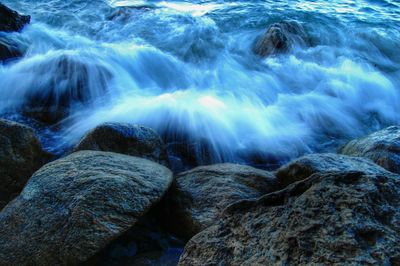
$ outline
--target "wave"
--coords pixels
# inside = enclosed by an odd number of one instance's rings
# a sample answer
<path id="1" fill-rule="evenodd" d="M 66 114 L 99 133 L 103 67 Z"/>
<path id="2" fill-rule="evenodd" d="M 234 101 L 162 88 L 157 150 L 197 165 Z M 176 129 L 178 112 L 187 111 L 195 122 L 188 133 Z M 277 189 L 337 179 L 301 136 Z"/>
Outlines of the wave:
<path id="1" fill-rule="evenodd" d="M 103 122 L 127 122 L 145 125 L 156 129 L 167 143 L 194 143 L 199 163 L 211 163 L 228 161 L 254 164 L 286 160 L 308 152 L 333 150 L 347 140 L 400 121 L 399 88 L 400 59 L 398 53 L 400 35 L 394 28 L 381 25 L 367 30 L 360 16 L 349 19 L 319 12 L 303 4 L 301 11 L 294 4 L 296 19 L 302 22 L 312 41 L 309 47 L 295 46 L 289 53 L 262 59 L 252 53 L 252 45 L 268 24 L 291 15 L 293 10 L 283 14 L 277 11 L 265 19 L 259 10 L 270 9 L 265 2 L 243 2 L 239 5 L 231 2 L 184 3 L 157 1 L 114 1 L 102 4 L 93 24 L 78 27 L 85 21 L 80 17 L 87 15 L 91 7 L 81 1 L 73 1 L 77 16 L 65 18 L 63 28 L 49 18 L 33 17 L 33 24 L 22 32 L 8 37 L 24 39 L 30 47 L 22 59 L 0 67 L 0 112 L 26 112 L 39 107 L 39 113 L 61 113 L 57 118 L 61 136 L 58 140 L 60 146 L 74 145 L 88 130 Z M 244 13 L 247 19 L 238 20 Z M 35 1 L 40 7 L 43 1 Z M 275 4 L 285 5 L 282 1 Z"/>

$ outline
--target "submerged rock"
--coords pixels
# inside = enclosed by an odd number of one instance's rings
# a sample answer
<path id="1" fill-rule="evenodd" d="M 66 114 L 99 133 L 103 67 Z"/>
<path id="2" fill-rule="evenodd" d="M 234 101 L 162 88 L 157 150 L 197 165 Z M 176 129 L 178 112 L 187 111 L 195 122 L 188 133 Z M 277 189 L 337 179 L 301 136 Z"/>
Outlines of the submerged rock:
<path id="1" fill-rule="evenodd" d="M 392 172 L 400 173 L 400 126 L 392 126 L 362 138 L 351 141 L 339 151 L 343 154 L 368 158 L 384 168 Z"/>
<path id="2" fill-rule="evenodd" d="M 210 165 L 215 158 L 212 157 L 213 151 L 208 141 L 204 139 L 198 140 L 192 140 L 176 139 L 167 143 L 167 147 L 169 158 L 171 165 L 173 171 L 179 173 L 191 169 L 200 165 Z"/>
<path id="3" fill-rule="evenodd" d="M 156 203 L 160 200 L 172 182 L 172 173 L 166 168 L 151 161 L 135 157 L 113 153 L 94 151 L 80 151 L 46 165 L 34 174 L 20 195 L 13 201 L 6 206 L 0 214 L 0 265 L 76 265 L 87 260 L 129 229 Z"/>
<path id="4" fill-rule="evenodd" d="M 110 10 L 110 13 L 105 17 L 109 20 L 120 22 L 125 24 L 126 23 L 142 13 L 148 11 L 150 11 L 156 7 L 155 5 L 144 1 L 137 4 L 139 5 L 133 6 L 119 6 L 114 8 Z"/>
<path id="5" fill-rule="evenodd" d="M 166 147 L 161 138 L 155 131 L 149 128 L 137 125 L 121 123 L 105 123 L 98 126 L 87 134 L 80 142 L 74 150 L 91 150 L 106 151 L 118 153 L 145 158 L 165 165 L 167 164 L 167 156 Z"/>
<path id="6" fill-rule="evenodd" d="M 43 150 L 41 145 L 33 129 L 24 125 L 11 121 L 0 119 L 0 204 L 0 209 L 2 209 L 6 204 L 20 193 L 31 175 L 49 160 L 51 156 Z"/>
<path id="7" fill-rule="evenodd" d="M 19 49 L 17 45 L 10 41 L 3 38 L 0 38 L 0 62 L 8 60 L 17 58 L 22 56 L 23 54 L 21 50 Z"/>
<path id="8" fill-rule="evenodd" d="M 328 153 L 324 154 L 312 154 L 304 156 L 292 161 L 278 169 L 276 174 L 280 188 L 283 188 L 290 184 L 307 178 L 315 173 L 339 172 L 343 173 L 353 171 L 360 171 L 366 174 L 375 174 L 384 173 L 387 171 L 374 163 L 367 159 L 354 157 L 343 155 Z"/>
<path id="9" fill-rule="evenodd" d="M 304 45 L 308 42 L 308 38 L 306 33 L 302 25 L 296 21 L 283 21 L 270 25 L 265 34 L 257 40 L 254 48 L 254 52 L 259 55 L 265 57 L 275 54 L 279 53 L 286 52 L 295 44 Z"/>
<path id="10" fill-rule="evenodd" d="M 185 248 L 184 254 L 180 258 L 180 265 L 313 265 L 400 265 L 400 191 L 400 176 L 389 172 L 381 173 L 376 174 L 359 172 L 339 172 L 317 173 L 306 179 L 295 183 L 280 191 L 268 194 L 257 200 L 249 200 L 236 203 L 228 207 L 216 224 L 206 229 L 192 238 Z"/>
<path id="11" fill-rule="evenodd" d="M 178 175 L 168 195 L 169 201 L 168 211 L 170 216 L 169 222 L 173 230 L 182 237 L 189 238 L 214 223 L 222 210 L 229 205 L 239 200 L 255 198 L 259 197 L 276 189 L 275 177 L 269 172 L 253 168 L 248 166 L 229 164 L 218 164 L 209 166 L 202 166 Z"/>
<path id="12" fill-rule="evenodd" d="M 23 27 L 30 22 L 30 16 L 17 14 L 17 12 L 0 3 L 0 31 L 10 32 L 14 31 L 18 31 L 22 30 Z"/>
<path id="13" fill-rule="evenodd" d="M 23 73 L 30 82 L 20 84 L 16 79 L 19 75 L 8 80 L 9 86 L 16 81 L 16 87 L 21 99 L 17 106 L 11 107 L 27 116 L 47 124 L 54 124 L 67 117 L 71 113 L 83 107 L 92 106 L 96 100 L 97 104 L 101 103 L 101 99 L 106 93 L 108 89 L 108 82 L 112 77 L 111 72 L 98 60 L 83 54 L 56 51 L 50 54 L 40 63 L 25 64 L 20 68 L 19 73 Z"/>

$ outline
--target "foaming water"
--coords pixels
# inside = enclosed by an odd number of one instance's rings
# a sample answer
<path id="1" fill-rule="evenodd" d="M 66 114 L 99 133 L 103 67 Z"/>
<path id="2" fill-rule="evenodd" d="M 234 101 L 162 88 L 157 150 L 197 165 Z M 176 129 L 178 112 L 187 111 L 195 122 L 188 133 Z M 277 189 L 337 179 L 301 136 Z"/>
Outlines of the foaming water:
<path id="1" fill-rule="evenodd" d="M 332 151 L 345 141 L 400 121 L 400 61 L 399 4 L 394 1 L 338 1 L 330 2 L 288 1 L 184 1 L 83 1 L 20 1 L 16 3 L 10 0 L 4 3 L 33 15 L 32 24 L 21 33 L 13 33 L 8 36 L 29 47 L 24 58 L 0 67 L 0 109 L 3 113 L 18 112 L 27 106 L 41 109 L 41 105 L 51 105 L 50 112 L 67 110 L 65 119 L 57 124 L 59 138 L 51 143 L 52 149 L 73 145 L 89 130 L 101 123 L 110 121 L 142 124 L 156 129 L 168 143 L 183 142 L 194 143 L 196 152 L 205 149 L 209 151 L 208 158 L 199 163 L 208 163 L 228 161 L 263 165 L 272 158 L 282 161 L 307 153 L 318 151 Z M 294 47 L 289 53 L 262 59 L 251 53 L 254 42 L 268 25 L 283 19 L 297 19 L 310 36 L 311 47 Z"/>

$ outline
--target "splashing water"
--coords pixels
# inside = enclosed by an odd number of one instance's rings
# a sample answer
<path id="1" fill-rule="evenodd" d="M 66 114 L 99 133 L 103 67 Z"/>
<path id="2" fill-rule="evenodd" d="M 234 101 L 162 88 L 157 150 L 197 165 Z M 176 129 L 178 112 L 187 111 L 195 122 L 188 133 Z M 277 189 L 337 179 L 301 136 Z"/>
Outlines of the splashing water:
<path id="1" fill-rule="evenodd" d="M 209 152 L 209 159 L 199 163 L 211 163 L 227 161 L 255 164 L 275 159 L 284 160 L 310 152 L 332 150 L 347 140 L 400 121 L 400 4 L 395 1 L 287 1 L 142 1 L 24 0 L 20 1 L 6 0 L 4 4 L 32 16 L 32 23 L 21 33 L 6 33 L 7 37 L 29 48 L 23 58 L 0 66 L 0 111 L 4 113 L 19 112 L 23 107 L 39 108 L 43 105 L 50 105 L 49 112 L 65 112 L 66 118 L 58 124 L 60 137 L 48 145 L 52 149 L 75 144 L 83 134 L 100 123 L 109 121 L 137 123 L 154 128 L 170 143 L 183 141 L 194 143 L 198 152 L 204 144 Z M 263 59 L 251 53 L 253 44 L 270 24 L 286 19 L 293 19 L 301 22 L 311 39 L 311 47 L 295 47 L 288 53 Z"/>

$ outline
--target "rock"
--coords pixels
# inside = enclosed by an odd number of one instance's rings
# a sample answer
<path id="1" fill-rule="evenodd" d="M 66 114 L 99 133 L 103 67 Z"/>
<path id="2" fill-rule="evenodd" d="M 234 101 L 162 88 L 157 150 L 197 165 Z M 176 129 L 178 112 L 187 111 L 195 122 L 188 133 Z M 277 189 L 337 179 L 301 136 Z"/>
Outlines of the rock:
<path id="1" fill-rule="evenodd" d="M 192 170 L 182 173 L 176 177 L 175 181 L 168 196 L 169 200 L 169 205 L 168 209 L 171 217 L 168 220 L 173 230 L 180 236 L 188 239 L 215 222 L 220 212 L 229 205 L 239 200 L 255 198 L 259 197 L 276 189 L 275 177 L 269 172 L 253 168 L 248 166 L 229 164 L 217 164 L 215 165 L 198 167 Z"/>
<path id="2" fill-rule="evenodd" d="M 262 57 L 266 57 L 271 55 L 288 51 L 294 44 L 303 45 L 303 46 L 308 42 L 308 38 L 306 33 L 302 25 L 296 21 L 283 21 L 270 25 L 265 34 L 257 40 L 254 48 L 254 52 Z"/>
<path id="3" fill-rule="evenodd" d="M 177 173 L 189 170 L 200 165 L 211 165 L 213 160 L 218 161 L 218 160 L 212 156 L 214 152 L 208 140 L 203 139 L 199 140 L 192 140 L 188 139 L 180 139 L 170 140 L 167 145 L 168 154 L 172 169 Z M 168 136 L 166 139 L 168 140 Z"/>
<path id="4" fill-rule="evenodd" d="M 294 183 L 283 190 L 268 194 L 257 200 L 249 200 L 236 203 L 227 208 L 216 224 L 206 229 L 192 238 L 185 248 L 184 254 L 181 256 L 179 265 L 400 265 L 400 177 L 394 173 L 375 174 L 359 172 L 330 172 L 315 174 L 305 180 Z"/>
<path id="5" fill-rule="evenodd" d="M 5 39 L 1 38 L 0 39 L 0 62 L 6 61 L 8 60 L 17 58 L 22 56 L 22 53 L 17 46 L 13 43 Z"/>
<path id="6" fill-rule="evenodd" d="M 387 172 L 384 169 L 378 166 L 368 159 L 360 158 L 336 154 L 327 153 L 325 154 L 312 154 L 301 157 L 283 166 L 277 170 L 276 174 L 280 188 L 283 188 L 292 183 L 305 179 L 315 173 L 338 172 L 361 171 L 367 174 L 374 174 Z"/>
<path id="7" fill-rule="evenodd" d="M 52 125 L 69 116 L 73 109 L 78 109 L 83 107 L 81 106 L 89 107 L 94 101 L 101 102 L 101 97 L 105 95 L 108 89 L 108 82 L 112 77 L 111 73 L 100 61 L 98 62 L 89 56 L 72 53 L 55 52 L 47 56 L 45 60 L 39 64 L 23 66 L 20 70 L 30 73 L 31 82 L 18 86 L 19 91 L 24 92 L 23 97 L 25 101 L 22 106 L 22 113 L 43 123 Z M 33 77 L 42 77 L 39 79 Z"/>
<path id="8" fill-rule="evenodd" d="M 138 2 L 138 4 L 133 6 L 119 6 L 114 8 L 110 10 L 110 12 L 106 17 L 106 19 L 116 21 L 116 22 L 120 22 L 125 24 L 130 20 L 136 16 L 140 15 L 145 12 L 150 11 L 155 8 L 156 8 L 156 5 L 151 3 L 145 2 Z"/>
<path id="9" fill-rule="evenodd" d="M 351 141 L 340 150 L 340 153 L 353 156 L 365 157 L 375 162 L 375 163 L 392 172 L 400 173 L 400 126 L 392 126 L 362 138 Z"/>
<path id="10" fill-rule="evenodd" d="M 74 150 L 91 150 L 106 151 L 118 153 L 145 158 L 162 164 L 167 165 L 167 156 L 166 147 L 159 135 L 153 130 L 149 128 L 137 125 L 121 123 L 105 123 L 98 126 L 87 134 L 80 142 Z"/>
<path id="11" fill-rule="evenodd" d="M 135 157 L 113 153 L 94 151 L 80 151 L 46 165 L 34 174 L 20 195 L 13 201 L 6 206 L 0 214 L 0 265 L 77 265 L 87 260 L 129 229 L 155 204 L 159 201 L 169 187 L 172 181 L 172 172 L 164 167 L 151 161 Z"/>
<path id="12" fill-rule="evenodd" d="M 44 151 L 33 129 L 24 125 L 14 122 L 2 119 L 0 119 L 0 194 L 0 210 L 11 200 L 19 194 L 32 174 L 48 161 L 51 157 L 48 153 Z"/>
<path id="13" fill-rule="evenodd" d="M 104 250 L 87 262 L 79 266 L 94 266 L 149 265 L 176 266 L 183 251 L 185 243 L 166 232 L 160 225 L 160 221 L 162 221 L 164 217 L 159 217 L 161 204 L 152 208 L 145 216 L 141 217 L 137 223 L 127 232 L 107 246 Z"/>
<path id="14" fill-rule="evenodd" d="M 22 29 L 23 27 L 30 22 L 30 16 L 25 15 L 21 15 L 2 4 L 0 2 L 0 31 L 10 32 L 23 30 Z"/>

